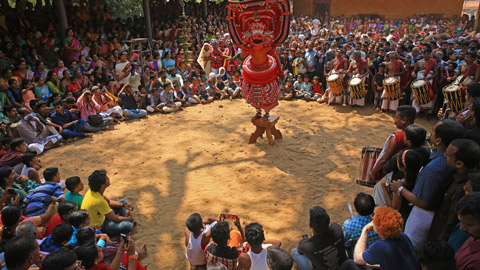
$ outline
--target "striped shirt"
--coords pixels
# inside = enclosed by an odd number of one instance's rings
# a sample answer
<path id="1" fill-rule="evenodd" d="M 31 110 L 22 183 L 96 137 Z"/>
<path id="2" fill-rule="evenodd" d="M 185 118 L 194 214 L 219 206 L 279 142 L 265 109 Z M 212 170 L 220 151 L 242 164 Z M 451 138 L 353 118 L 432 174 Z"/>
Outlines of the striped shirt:
<path id="1" fill-rule="evenodd" d="M 28 217 L 33 216 L 37 216 L 43 214 L 46 210 L 51 201 L 51 197 L 54 196 L 60 199 L 64 198 L 64 193 L 60 185 L 54 182 L 47 182 L 37 187 L 37 188 L 29 195 L 24 199 L 24 203 L 28 204 L 26 210 L 26 216 Z"/>

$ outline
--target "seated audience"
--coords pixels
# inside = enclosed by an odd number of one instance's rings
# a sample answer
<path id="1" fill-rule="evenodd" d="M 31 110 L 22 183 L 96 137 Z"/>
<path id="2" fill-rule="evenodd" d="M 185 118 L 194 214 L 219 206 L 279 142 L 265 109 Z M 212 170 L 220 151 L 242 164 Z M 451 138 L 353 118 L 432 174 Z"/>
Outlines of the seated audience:
<path id="1" fill-rule="evenodd" d="M 247 241 L 250 246 L 251 250 L 246 253 L 240 253 L 238 260 L 238 265 L 237 269 L 242 270 L 269 269 L 268 265 L 268 261 L 267 257 L 268 249 L 273 248 L 278 248 L 281 246 L 281 242 L 279 240 L 271 239 L 266 240 L 265 237 L 262 225 L 255 223 L 251 223 L 245 227 L 245 237 Z"/>
<path id="2" fill-rule="evenodd" d="M 40 250 L 38 245 L 34 238 L 27 236 L 20 236 L 12 239 L 7 243 L 4 256 L 5 256 L 6 269 L 15 270 L 25 270 L 29 269 L 33 265 L 42 266 L 42 258 L 39 252 Z"/>
<path id="3" fill-rule="evenodd" d="M 28 217 L 41 215 L 46 211 L 51 202 L 56 200 L 60 201 L 64 201 L 64 193 L 61 187 L 58 183 L 60 182 L 60 173 L 58 168 L 47 168 L 43 173 L 44 178 L 46 182 L 39 186 L 34 190 L 32 194 L 28 195 L 23 201 L 25 203 L 26 207 L 25 215 Z"/>
<path id="4" fill-rule="evenodd" d="M 400 214 L 397 210 L 384 206 L 378 206 L 375 211 L 375 215 L 372 222 L 367 225 L 363 228 L 362 233 L 355 247 L 354 256 L 355 263 L 359 265 L 378 265 L 383 269 L 403 269 L 420 270 L 421 266 L 418 260 L 412 243 L 406 234 L 402 232 L 403 228 L 403 220 Z M 368 234 L 373 230 L 378 233 L 383 240 L 373 243 L 367 250 L 367 240 Z"/>
<path id="5" fill-rule="evenodd" d="M 68 220 L 67 222 L 67 217 L 72 211 L 77 210 L 77 206 L 75 203 L 66 200 L 59 203 L 57 209 L 58 214 L 55 215 L 46 226 L 45 228 L 45 232 L 44 236 L 46 237 L 52 234 L 53 230 L 57 225 L 64 224 L 69 224 Z"/>
<path id="6" fill-rule="evenodd" d="M 358 214 L 352 218 L 346 220 L 343 224 L 343 232 L 347 249 L 347 251 L 351 249 L 349 253 L 353 255 L 353 249 L 356 243 L 360 236 L 364 226 L 370 223 L 374 214 L 375 203 L 374 202 L 373 197 L 362 192 L 355 197 L 354 204 L 355 209 Z M 375 232 L 373 231 L 369 233 L 367 243 L 367 247 L 371 246 L 374 242 L 381 240 L 380 236 Z"/>
<path id="7" fill-rule="evenodd" d="M 237 249 L 238 245 L 233 246 L 229 245 L 229 241 L 231 237 L 231 232 L 228 223 L 224 221 L 220 221 L 211 229 L 211 236 L 213 241 L 206 247 L 206 251 L 207 269 L 213 264 L 217 263 L 221 263 L 225 265 L 228 270 L 235 270 L 238 263 L 238 257 L 241 252 Z"/>
<path id="8" fill-rule="evenodd" d="M 61 249 L 52 252 L 47 255 L 43 260 L 41 266 L 41 270 L 74 270 L 81 269 L 81 262 L 78 261 L 76 254 L 72 251 Z"/>
<path id="9" fill-rule="evenodd" d="M 127 213 L 134 209 L 125 201 L 121 201 L 119 202 L 107 199 L 104 195 L 106 188 L 110 186 L 110 181 L 105 170 L 96 170 L 89 176 L 88 181 L 89 189 L 84 197 L 81 208 L 87 210 L 91 219 L 90 226 L 98 227 L 102 227 L 102 231 L 111 236 L 117 236 L 121 234 L 126 234 L 132 231 L 133 227 L 133 220 L 131 216 L 127 216 Z"/>
<path id="10" fill-rule="evenodd" d="M 201 217 L 197 212 L 187 218 L 186 222 L 185 239 L 186 253 L 186 257 L 194 269 L 201 268 L 205 268 L 206 264 L 206 258 L 205 249 L 211 239 L 211 228 L 217 224 L 217 220 L 212 218 L 203 221 Z"/>
<path id="11" fill-rule="evenodd" d="M 62 101 L 58 100 L 53 103 L 55 110 L 51 117 L 53 123 L 62 127 L 63 131 L 61 133 L 62 136 L 66 138 L 75 137 L 91 137 L 94 135 L 91 133 L 85 133 L 85 128 L 86 123 L 83 119 L 79 119 L 75 116 L 69 110 L 65 109 Z"/>
<path id="12" fill-rule="evenodd" d="M 345 251 L 345 242 L 342 229 L 338 223 L 330 223 L 330 218 L 326 210 L 318 206 L 314 206 L 310 211 L 310 220 L 309 225 L 313 235 L 310 239 L 306 234 L 303 239 L 299 242 L 298 247 L 292 250 L 293 259 L 301 270 L 320 269 L 331 268 L 329 267 L 335 265 L 337 266 L 342 264 L 347 258 Z"/>
<path id="13" fill-rule="evenodd" d="M 48 236 L 44 239 L 40 245 L 40 247 L 41 251 L 48 252 L 52 252 L 56 250 L 63 249 L 68 249 L 67 242 L 69 242 L 72 237 L 73 233 L 73 229 L 72 226 L 65 224 L 58 224 L 53 230 L 52 234 Z"/>
<path id="14" fill-rule="evenodd" d="M 65 180 L 65 184 L 68 191 L 65 196 L 65 200 L 73 202 L 77 205 L 78 209 L 80 209 L 83 200 L 83 196 L 78 193 L 84 190 L 84 186 L 81 180 L 78 176 L 72 176 L 74 177 L 70 177 Z"/>

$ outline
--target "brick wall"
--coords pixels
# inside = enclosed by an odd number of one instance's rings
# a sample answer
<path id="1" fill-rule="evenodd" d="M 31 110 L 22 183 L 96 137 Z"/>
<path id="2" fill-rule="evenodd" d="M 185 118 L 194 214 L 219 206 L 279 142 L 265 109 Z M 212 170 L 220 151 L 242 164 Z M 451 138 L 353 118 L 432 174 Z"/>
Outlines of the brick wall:
<path id="1" fill-rule="evenodd" d="M 379 0 L 331 0 L 331 16 L 338 16 L 343 15 L 347 17 L 362 14 L 376 14 L 390 18 L 403 18 L 412 16 L 414 14 L 436 14 L 443 15 L 443 17 L 451 17 L 455 15 L 460 16 L 463 6 L 463 0 Z M 313 15 L 315 12 L 315 2 L 330 2 L 327 0 L 294 0 L 294 15 Z"/>

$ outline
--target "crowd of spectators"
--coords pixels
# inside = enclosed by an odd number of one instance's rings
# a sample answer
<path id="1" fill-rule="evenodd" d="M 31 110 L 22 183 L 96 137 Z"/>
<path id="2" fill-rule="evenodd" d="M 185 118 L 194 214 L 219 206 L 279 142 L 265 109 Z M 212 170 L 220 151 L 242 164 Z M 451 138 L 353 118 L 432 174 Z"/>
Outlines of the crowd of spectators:
<path id="1" fill-rule="evenodd" d="M 66 5 L 70 29 L 60 34 L 54 11 L 47 0 L 44 5 L 18 2 L 16 8 L 11 8 L 6 0 L 2 0 L 0 19 L 0 109 L 1 131 L 0 170 L 1 248 L 6 269 L 28 269 L 32 264 L 47 269 L 145 269 L 140 262 L 147 254 L 147 246 L 137 249 L 134 240 L 129 236 L 136 224 L 133 207 L 124 200 L 112 200 L 104 193 L 111 183 L 106 170 L 95 170 L 86 180 L 75 176 L 61 177 L 59 167 L 44 167 L 38 156 L 44 151 L 80 137 L 90 137 L 126 120 L 145 117 L 149 114 L 171 113 L 192 105 L 209 103 L 215 100 L 241 98 L 241 53 L 229 37 L 225 17 L 225 4 L 209 3 L 208 15 L 203 19 L 200 4 L 186 3 L 187 31 L 181 32 L 180 9 L 174 1 L 151 5 L 153 36 L 152 48 L 128 41 L 145 36 L 144 18 L 133 18 L 126 21 L 114 20 L 109 8 L 94 1 Z M 197 213 L 186 219 L 185 241 L 186 256 L 193 269 L 291 269 L 294 261 L 300 269 L 448 269 L 480 269 L 480 177 L 477 172 L 480 159 L 480 135 L 476 119 L 480 117 L 480 79 L 479 68 L 470 74 L 473 82 L 466 88 L 466 109 L 455 117 L 439 121 L 433 129 L 429 148 L 425 147 L 427 130 L 414 124 L 416 114 L 425 108 L 413 108 L 410 83 L 430 58 L 436 59 L 432 78 L 434 106 L 424 111 L 444 117 L 442 87 L 456 80 L 480 58 L 478 36 L 472 36 L 473 18 L 434 19 L 424 15 L 402 20 L 385 20 L 378 18 L 336 18 L 317 14 L 312 17 L 292 17 L 290 37 L 277 50 L 283 69 L 282 98 L 332 103 L 326 78 L 335 70 L 345 76 L 361 75 L 366 78 L 367 101 L 374 100 L 374 108 L 382 108 L 383 78 L 392 73 L 394 63 L 401 63 L 393 75 L 400 77 L 402 96 L 399 108 L 394 107 L 396 127 L 401 130 L 388 138 L 379 160 L 372 170 L 371 181 L 379 180 L 372 195 L 358 193 L 353 202 L 357 214 L 340 225 L 331 221 L 326 210 L 318 205 L 310 209 L 310 232 L 299 241 L 298 247 L 288 252 L 280 248 L 281 241 L 266 238 L 262 225 L 252 222 L 243 229 L 239 216 L 225 213 L 216 218 L 204 219 Z M 185 61 L 181 44 L 185 39 L 186 34 L 192 42 L 193 64 Z M 339 103 L 365 105 L 352 102 L 346 90 Z M 375 179 L 374 174 L 384 171 L 385 178 Z M 88 181 L 88 190 L 84 193 L 84 180 Z M 366 66 L 358 66 L 365 59 Z"/>

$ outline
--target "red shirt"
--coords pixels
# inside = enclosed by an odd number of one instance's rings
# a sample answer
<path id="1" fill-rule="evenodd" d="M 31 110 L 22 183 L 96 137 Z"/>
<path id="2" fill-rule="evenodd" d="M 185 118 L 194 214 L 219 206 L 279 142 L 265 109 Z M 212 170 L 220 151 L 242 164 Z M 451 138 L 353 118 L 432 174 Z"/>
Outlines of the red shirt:
<path id="1" fill-rule="evenodd" d="M 46 228 L 45 235 L 43 236 L 47 237 L 53 233 L 53 229 L 58 225 L 63 224 L 67 224 L 69 223 L 61 219 L 59 215 L 58 214 L 54 216 L 47 225 Z"/>
<path id="2" fill-rule="evenodd" d="M 475 241 L 472 236 L 466 240 L 466 241 L 458 251 L 455 255 L 455 258 L 458 270 L 473 270 L 480 269 L 480 240 Z"/>
<path id="3" fill-rule="evenodd" d="M 312 84 L 312 91 L 317 94 L 322 94 L 323 92 L 322 86 L 320 83 L 316 85 L 314 84 Z"/>
<path id="4" fill-rule="evenodd" d="M 405 131 L 399 131 L 401 132 L 396 132 L 394 133 L 395 137 L 395 146 L 393 155 L 394 154 L 395 154 L 402 150 L 406 148 L 407 146 L 404 142 Z"/>

